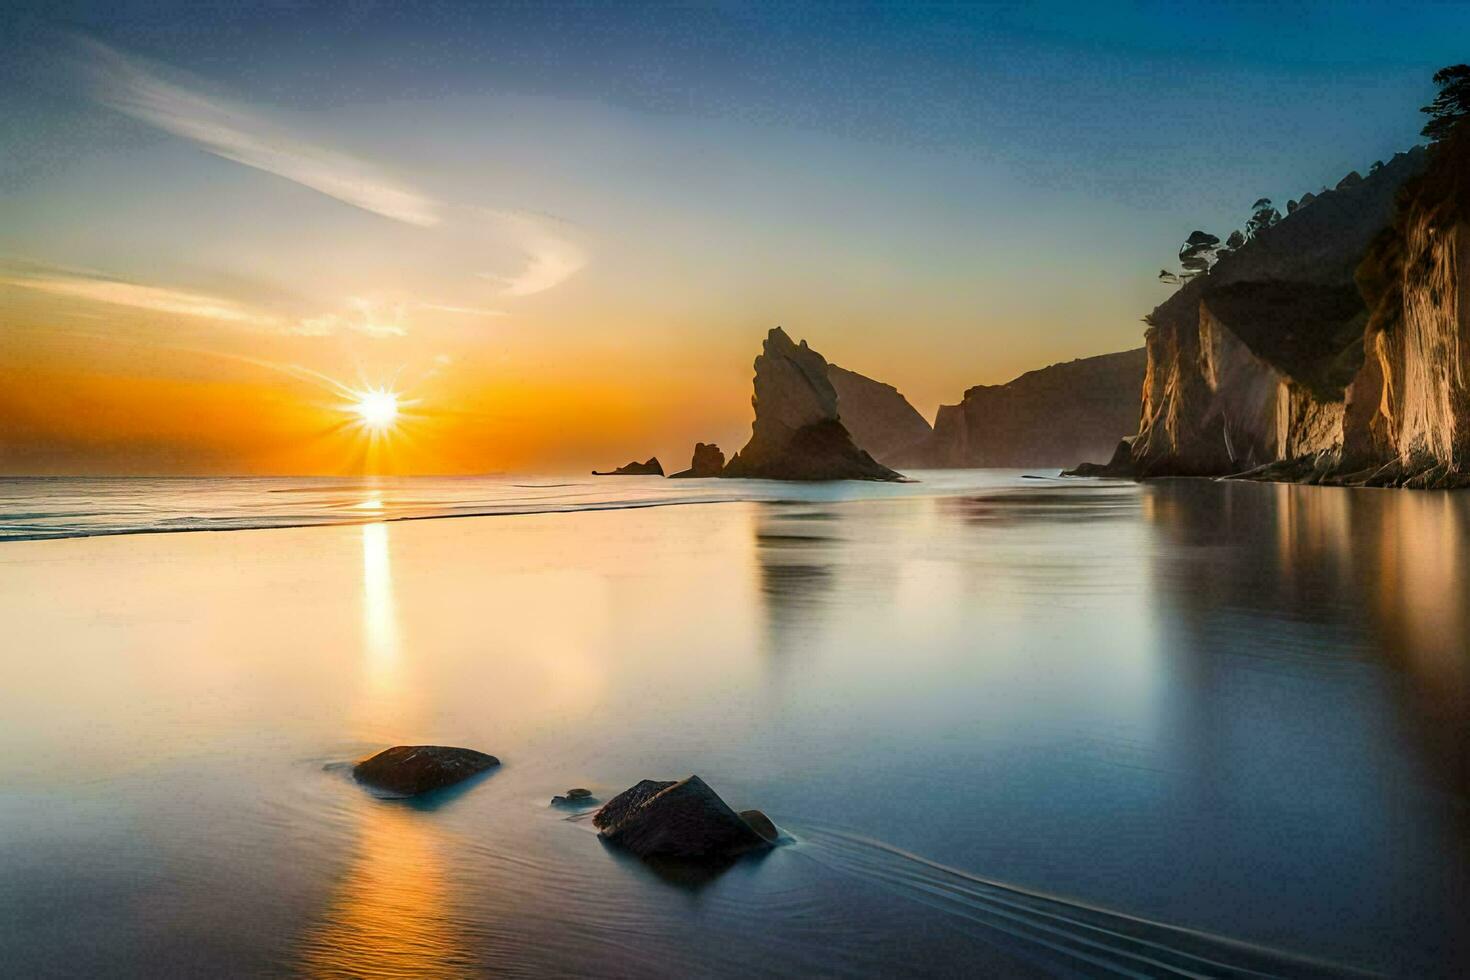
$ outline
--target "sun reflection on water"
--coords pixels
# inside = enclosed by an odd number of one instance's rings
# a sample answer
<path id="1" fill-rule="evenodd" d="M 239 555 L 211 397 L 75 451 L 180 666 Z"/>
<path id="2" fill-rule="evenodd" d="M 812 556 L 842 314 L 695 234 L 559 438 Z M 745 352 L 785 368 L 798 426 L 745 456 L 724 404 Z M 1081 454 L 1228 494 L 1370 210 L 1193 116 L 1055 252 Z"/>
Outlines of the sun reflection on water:
<path id="1" fill-rule="evenodd" d="M 451 887 L 439 846 L 426 815 L 398 804 L 373 800 L 362 802 L 360 832 L 352 862 L 323 913 L 322 920 L 309 931 L 302 945 L 300 968 L 305 975 L 316 977 L 442 977 L 465 976 L 470 966 L 462 937 L 454 924 Z"/>

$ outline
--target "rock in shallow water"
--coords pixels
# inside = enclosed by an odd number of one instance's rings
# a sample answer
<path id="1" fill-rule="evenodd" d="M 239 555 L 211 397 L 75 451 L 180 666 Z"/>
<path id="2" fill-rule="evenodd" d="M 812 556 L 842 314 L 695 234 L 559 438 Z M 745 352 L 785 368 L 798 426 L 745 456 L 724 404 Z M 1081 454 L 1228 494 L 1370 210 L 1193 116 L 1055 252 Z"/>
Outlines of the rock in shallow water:
<path id="1" fill-rule="evenodd" d="M 747 811 L 750 817 L 734 812 L 698 775 L 679 781 L 644 780 L 610 800 L 592 819 L 602 838 L 640 857 L 711 861 L 727 859 L 748 851 L 770 847 L 777 835 L 774 825 L 760 811 Z"/>
<path id="2" fill-rule="evenodd" d="M 566 791 L 565 795 L 554 796 L 551 801 L 551 805 L 566 807 L 583 807 L 591 805 L 596 802 L 591 791 L 585 788 L 573 788 Z"/>
<path id="3" fill-rule="evenodd" d="M 643 463 L 632 461 L 611 471 L 592 471 L 593 476 L 618 476 L 641 475 L 664 476 L 664 471 L 657 457 L 653 457 Z"/>
<path id="4" fill-rule="evenodd" d="M 453 785 L 501 764 L 496 757 L 466 748 L 442 746 L 394 746 L 356 764 L 353 769 L 354 778 L 369 787 L 396 796 L 414 796 Z"/>

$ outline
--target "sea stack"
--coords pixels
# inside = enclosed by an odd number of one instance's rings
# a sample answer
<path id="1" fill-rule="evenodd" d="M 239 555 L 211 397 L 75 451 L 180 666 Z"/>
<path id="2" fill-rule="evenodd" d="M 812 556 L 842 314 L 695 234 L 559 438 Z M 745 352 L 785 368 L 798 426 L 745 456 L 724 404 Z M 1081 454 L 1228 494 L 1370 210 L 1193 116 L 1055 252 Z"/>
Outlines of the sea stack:
<path id="1" fill-rule="evenodd" d="M 696 443 L 689 469 L 671 474 L 669 478 L 706 478 L 719 477 L 725 465 L 725 456 L 716 444 Z"/>
<path id="2" fill-rule="evenodd" d="M 853 480 L 897 481 L 902 475 L 877 462 L 870 454 L 858 446 L 840 419 L 837 393 L 831 381 L 826 360 L 803 341 L 797 344 L 778 326 L 770 331 L 755 362 L 753 406 L 756 414 L 749 443 L 731 459 L 721 475 L 727 477 L 802 481 Z"/>

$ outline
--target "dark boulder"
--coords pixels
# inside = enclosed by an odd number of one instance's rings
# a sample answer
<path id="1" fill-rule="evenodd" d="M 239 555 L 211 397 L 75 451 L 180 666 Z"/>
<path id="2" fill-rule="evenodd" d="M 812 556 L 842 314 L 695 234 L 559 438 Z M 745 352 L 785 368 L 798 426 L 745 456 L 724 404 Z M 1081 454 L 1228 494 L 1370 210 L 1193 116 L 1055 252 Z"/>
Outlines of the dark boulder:
<path id="1" fill-rule="evenodd" d="M 643 858 L 666 858 L 695 861 L 725 861 L 744 852 L 770 847 L 777 835 L 774 825 L 758 811 L 747 811 L 755 821 L 734 811 L 696 775 L 680 781 L 644 780 L 612 799 L 594 816 L 593 822 L 602 838 Z"/>
<path id="2" fill-rule="evenodd" d="M 593 476 L 630 476 L 639 475 L 664 476 L 664 471 L 658 459 L 654 457 L 642 463 L 632 461 L 612 471 L 592 471 Z"/>
<path id="3" fill-rule="evenodd" d="M 696 443 L 689 469 L 672 474 L 670 478 L 710 478 L 720 476 L 725 466 L 725 456 L 716 444 Z"/>
<path id="4" fill-rule="evenodd" d="M 403 797 L 414 796 L 453 785 L 501 764 L 496 757 L 470 749 L 442 746 L 394 746 L 356 764 L 353 769 L 353 777 L 359 782 L 383 793 Z"/>

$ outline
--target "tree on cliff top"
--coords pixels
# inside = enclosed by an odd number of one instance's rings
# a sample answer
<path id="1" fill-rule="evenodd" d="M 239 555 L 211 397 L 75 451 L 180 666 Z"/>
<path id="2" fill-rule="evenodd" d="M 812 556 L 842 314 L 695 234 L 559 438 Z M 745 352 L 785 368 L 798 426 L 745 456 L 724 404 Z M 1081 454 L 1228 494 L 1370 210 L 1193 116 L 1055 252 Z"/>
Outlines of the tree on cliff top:
<path id="1" fill-rule="evenodd" d="M 1221 240 L 1216 236 L 1196 229 L 1186 240 L 1179 250 L 1179 261 L 1186 277 L 1191 277 L 1207 272 L 1215 259 Z"/>
<path id="2" fill-rule="evenodd" d="M 1252 206 L 1252 213 L 1247 222 L 1246 229 L 1248 238 L 1254 239 L 1262 232 L 1272 227 L 1281 220 L 1281 216 L 1269 198 L 1260 198 Z"/>
<path id="3" fill-rule="evenodd" d="M 1422 130 L 1422 135 L 1437 143 L 1449 136 L 1459 123 L 1470 117 L 1470 65 L 1459 64 L 1439 69 L 1432 78 L 1434 82 L 1440 89 L 1433 102 L 1419 110 L 1431 117 Z"/>
<path id="4" fill-rule="evenodd" d="M 1180 248 L 1178 254 L 1182 272 L 1177 274 L 1162 268 L 1158 275 L 1159 281 L 1171 285 L 1178 285 L 1207 272 L 1217 258 L 1220 247 L 1220 241 L 1218 237 L 1200 230 L 1193 231 Z"/>

